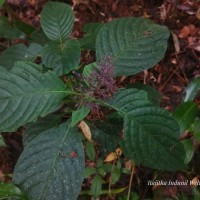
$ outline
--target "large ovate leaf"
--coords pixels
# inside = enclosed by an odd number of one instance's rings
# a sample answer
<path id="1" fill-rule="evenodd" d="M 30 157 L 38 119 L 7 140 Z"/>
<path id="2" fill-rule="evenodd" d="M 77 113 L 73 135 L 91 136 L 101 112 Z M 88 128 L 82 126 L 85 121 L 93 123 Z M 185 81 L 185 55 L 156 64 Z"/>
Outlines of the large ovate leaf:
<path id="1" fill-rule="evenodd" d="M 187 87 L 186 86 L 185 92 L 185 96 L 183 100 L 184 100 L 184 102 L 188 101 L 192 101 L 196 96 L 200 90 L 200 77 L 197 78 L 191 81 Z"/>
<path id="2" fill-rule="evenodd" d="M 143 90 L 147 92 L 149 101 L 156 105 L 159 105 L 162 99 L 162 97 L 160 93 L 152 87 L 148 85 L 143 84 L 139 82 L 133 84 L 129 84 L 127 88 L 135 88 L 139 90 Z"/>
<path id="3" fill-rule="evenodd" d="M 53 72 L 49 71 L 43 74 L 41 71 L 41 66 L 32 63 L 24 62 L 17 62 L 13 68 L 9 71 L 3 68 L 0 68 L 0 105 L 1 103 L 0 112 L 0 131 L 5 132 L 11 131 L 15 131 L 18 127 L 32 121 L 36 120 L 39 116 L 43 116 L 53 111 L 58 107 L 67 93 L 66 88 L 64 84 Z"/>
<path id="4" fill-rule="evenodd" d="M 167 27 L 156 24 L 148 19 L 140 18 L 127 17 L 114 20 L 106 24 L 102 27 L 98 33 L 96 41 L 96 51 L 98 60 L 104 60 L 106 56 L 111 56 L 113 60 L 113 64 L 115 67 L 115 76 L 132 75 L 152 67 L 161 60 L 164 56 L 167 46 L 167 41 L 169 36 L 169 32 Z"/>
<path id="5" fill-rule="evenodd" d="M 8 48 L 0 54 L 0 66 L 2 66 L 8 69 L 11 69 L 16 61 L 34 61 L 37 56 L 41 53 L 42 49 L 43 48 L 39 45 L 34 43 L 27 47 L 23 44 L 20 44 L 14 45 Z"/>
<path id="6" fill-rule="evenodd" d="M 13 39 L 24 38 L 25 36 L 25 34 L 16 27 L 15 24 L 11 24 L 8 19 L 9 18 L 3 17 L 5 16 L 0 16 L 0 37 L 3 37 L 9 39 Z"/>
<path id="7" fill-rule="evenodd" d="M 180 132 L 182 133 L 187 130 L 188 130 L 191 125 L 192 125 L 196 118 L 199 111 L 198 112 L 198 107 L 196 103 L 192 102 L 185 102 L 181 104 L 180 104 L 176 109 L 173 114 L 173 115 L 179 124 L 180 128 Z"/>
<path id="8" fill-rule="evenodd" d="M 39 200 L 76 200 L 80 191 L 84 175 L 84 166 L 85 164 L 83 147 L 81 142 L 80 135 L 76 128 L 71 129 L 67 123 L 63 123 L 58 127 L 47 130 L 42 133 L 28 144 L 25 148 L 18 161 L 14 171 L 13 182 L 24 191 L 27 193 L 30 199 Z"/>
<path id="9" fill-rule="evenodd" d="M 54 127 L 58 126 L 58 125 L 61 121 L 61 115 L 50 114 L 46 116 L 37 120 L 37 122 L 34 122 L 29 125 L 26 130 L 23 136 L 23 144 L 24 146 L 28 144 L 30 142 L 42 132 Z"/>
<path id="10" fill-rule="evenodd" d="M 43 52 L 42 58 L 43 64 L 47 67 L 53 68 L 55 72 L 59 75 L 67 74 L 73 70 L 77 68 L 78 68 L 80 60 L 80 53 L 81 55 L 80 45 L 78 41 L 76 40 L 68 40 L 62 44 L 54 42 L 49 43 L 44 47 Z"/>
<path id="11" fill-rule="evenodd" d="M 185 151 L 183 146 L 179 140 L 180 133 L 178 124 L 173 118 L 170 113 L 163 109 L 155 106 L 150 102 L 148 100 L 147 93 L 143 91 L 139 91 L 136 89 L 127 89 L 120 92 L 116 94 L 111 102 L 112 107 L 119 111 L 124 119 L 124 143 L 123 145 L 125 148 L 129 158 L 133 159 L 138 164 L 142 164 L 149 167 L 158 169 L 167 170 L 178 170 L 184 168 Z"/>
<path id="12" fill-rule="evenodd" d="M 74 23 L 74 15 L 70 6 L 64 3 L 56 2 L 48 2 L 44 7 L 41 14 L 41 25 L 44 32 L 50 40 L 54 41 L 58 41 L 61 43 L 68 38 L 72 31 Z"/>

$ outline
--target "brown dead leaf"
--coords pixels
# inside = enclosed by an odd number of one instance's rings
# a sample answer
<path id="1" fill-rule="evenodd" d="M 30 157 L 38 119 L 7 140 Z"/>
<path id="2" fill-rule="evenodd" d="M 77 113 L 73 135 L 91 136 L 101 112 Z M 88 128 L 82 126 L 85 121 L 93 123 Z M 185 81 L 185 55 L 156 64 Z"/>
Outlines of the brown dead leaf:
<path id="1" fill-rule="evenodd" d="M 110 152 L 112 153 L 108 154 L 104 161 L 105 162 L 109 162 L 113 161 L 117 159 L 117 154 L 114 152 Z"/>
<path id="2" fill-rule="evenodd" d="M 91 141 L 91 131 L 89 126 L 83 121 L 82 120 L 79 124 L 79 127 L 86 138 L 90 141 Z"/>
<path id="3" fill-rule="evenodd" d="M 180 51 L 180 46 L 178 38 L 176 34 L 172 32 L 171 33 L 173 38 L 174 46 L 175 49 L 178 54 Z"/>
<path id="4" fill-rule="evenodd" d="M 122 154 L 122 149 L 121 148 L 117 148 L 116 151 L 116 155 L 119 156 Z"/>

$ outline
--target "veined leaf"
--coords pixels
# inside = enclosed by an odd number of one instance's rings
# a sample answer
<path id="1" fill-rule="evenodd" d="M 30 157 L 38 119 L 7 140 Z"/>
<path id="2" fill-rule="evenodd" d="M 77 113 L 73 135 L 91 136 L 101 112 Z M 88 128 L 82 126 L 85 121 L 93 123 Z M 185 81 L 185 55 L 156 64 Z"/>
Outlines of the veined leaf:
<path id="1" fill-rule="evenodd" d="M 85 168 L 84 177 L 87 178 L 96 173 L 96 168 L 92 167 L 87 167 Z"/>
<path id="2" fill-rule="evenodd" d="M 89 114 L 90 110 L 88 107 L 83 106 L 82 108 L 81 106 L 81 108 L 77 110 L 72 112 L 72 120 L 71 125 L 72 127 L 76 125 L 76 124 L 82 120 Z"/>
<path id="3" fill-rule="evenodd" d="M 135 88 L 141 90 L 143 90 L 147 92 L 149 101 L 156 105 L 159 105 L 162 98 L 161 94 L 152 87 L 148 85 L 145 85 L 141 83 L 137 82 L 138 83 L 130 84 L 129 83 L 128 88 Z"/>
<path id="4" fill-rule="evenodd" d="M 53 68 L 55 72 L 59 75 L 67 74 L 73 70 L 77 69 L 79 65 L 80 59 L 80 53 L 81 55 L 80 46 L 78 40 L 67 40 L 66 42 L 61 44 L 54 42 L 49 43 L 44 47 L 43 52 L 42 58 L 43 64 L 47 67 Z"/>
<path id="5" fill-rule="evenodd" d="M 18 127 L 27 123 L 36 120 L 40 116 L 44 116 L 52 111 L 59 106 L 63 99 L 67 94 L 66 88 L 64 84 L 53 72 L 49 71 L 43 74 L 41 72 L 41 66 L 32 63 L 24 62 L 17 62 L 15 66 L 9 71 L 3 68 L 0 68 L 0 100 L 1 104 L 0 113 L 0 131 L 5 132 L 11 131 L 15 131 Z"/>
<path id="6" fill-rule="evenodd" d="M 30 142 L 42 132 L 54 127 L 58 126 L 58 125 L 61 121 L 61 115 L 58 115 L 50 114 L 42 118 L 38 119 L 38 121 L 33 123 L 28 126 L 23 136 L 23 144 L 24 146 L 28 144 Z"/>
<path id="7" fill-rule="evenodd" d="M 85 149 L 86 147 L 86 153 L 89 158 L 91 161 L 95 161 L 95 156 L 96 158 L 95 151 L 94 143 L 90 141 L 87 141 L 86 145 Z"/>
<path id="8" fill-rule="evenodd" d="M 0 37 L 3 37 L 9 39 L 13 39 L 24 38 L 25 36 L 25 34 L 17 28 L 14 24 L 10 24 L 8 20 L 9 19 L 3 16 L 0 16 Z"/>
<path id="9" fill-rule="evenodd" d="M 64 3 L 56 2 L 48 2 L 44 7 L 41 14 L 41 25 L 43 30 L 49 39 L 53 41 L 58 41 L 61 43 L 67 39 L 71 33 L 73 28 L 74 22 L 74 15 L 70 6 Z"/>
<path id="10" fill-rule="evenodd" d="M 188 101 L 192 101 L 200 90 L 200 77 L 199 77 L 190 82 L 188 86 L 186 87 L 185 92 L 186 93 L 184 99 L 183 98 L 184 102 Z"/>
<path id="11" fill-rule="evenodd" d="M 27 47 L 25 45 L 21 44 L 14 45 L 8 48 L 4 51 L 1 53 L 0 58 L 0 66 L 2 66 L 8 69 L 11 69 L 16 61 L 34 61 L 37 56 L 41 53 L 42 49 L 43 48 L 39 45 L 34 43 Z"/>
<path id="12" fill-rule="evenodd" d="M 84 175 L 84 164 L 85 166 L 83 146 L 81 142 L 80 135 L 76 128 L 70 128 L 69 124 L 63 123 L 58 127 L 47 130 L 42 133 L 28 144 L 25 148 L 18 161 L 14 171 L 13 182 L 17 185 L 24 191 L 27 193 L 30 199 L 39 200 L 76 200 L 80 191 Z"/>
<path id="13" fill-rule="evenodd" d="M 101 193 L 102 187 L 102 183 L 103 181 L 100 175 L 96 175 L 93 179 L 92 181 L 91 192 L 94 197 L 98 197 Z"/>
<path id="14" fill-rule="evenodd" d="M 139 91 L 136 89 L 127 89 L 123 90 L 114 96 L 111 102 L 112 107 L 119 111 L 124 119 L 124 146 L 129 158 L 133 159 L 137 164 L 142 164 L 149 167 L 159 169 L 172 171 L 182 169 L 184 168 L 185 151 L 183 146 L 179 140 L 180 133 L 178 125 L 169 112 L 161 108 L 153 106 L 151 102 L 148 101 L 147 93 L 143 91 Z"/>
<path id="15" fill-rule="evenodd" d="M 173 114 L 173 115 L 179 124 L 180 128 L 180 133 L 182 133 L 188 129 L 192 125 L 196 118 L 199 111 L 198 112 L 198 107 L 196 103 L 192 102 L 185 102 L 181 104 L 180 104 L 176 109 Z"/>
<path id="16" fill-rule="evenodd" d="M 117 19 L 105 24 L 98 33 L 96 41 L 96 48 L 97 60 L 103 60 L 107 56 L 111 56 L 113 59 L 113 64 L 116 68 L 115 69 L 115 76 L 132 75 L 154 66 L 157 63 L 163 58 L 167 47 L 167 41 L 169 36 L 169 32 L 167 27 L 156 24 L 149 20 L 142 18 L 138 18 L 129 17 L 125 18 Z"/>

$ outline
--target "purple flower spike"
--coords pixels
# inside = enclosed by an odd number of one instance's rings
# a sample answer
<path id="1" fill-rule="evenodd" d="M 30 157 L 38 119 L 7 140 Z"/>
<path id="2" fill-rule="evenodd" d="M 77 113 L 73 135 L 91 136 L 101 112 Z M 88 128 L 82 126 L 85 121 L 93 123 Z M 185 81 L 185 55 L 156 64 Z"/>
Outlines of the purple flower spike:
<path id="1" fill-rule="evenodd" d="M 105 59 L 98 63 L 98 65 L 97 69 L 92 72 L 89 77 L 86 78 L 87 82 L 92 86 L 91 89 L 93 90 L 93 94 L 96 99 L 102 100 L 106 100 L 112 96 L 116 90 L 116 82 L 114 78 L 114 67 L 112 64 L 112 57 L 108 56 L 104 58 Z"/>
<path id="2" fill-rule="evenodd" d="M 88 107 L 93 110 L 98 110 L 99 106 L 91 101 L 89 98 L 91 97 L 98 100 L 108 100 L 115 92 L 117 88 L 116 86 L 116 82 L 114 78 L 114 67 L 112 64 L 112 57 L 108 56 L 101 61 L 102 62 L 97 63 L 97 66 L 95 70 L 87 77 L 83 77 L 83 81 L 84 79 L 89 85 L 90 86 L 85 88 L 81 87 L 78 90 L 86 93 L 88 98 L 86 99 L 82 99 L 81 102 L 79 100 L 78 107 L 79 107 L 83 105 Z"/>

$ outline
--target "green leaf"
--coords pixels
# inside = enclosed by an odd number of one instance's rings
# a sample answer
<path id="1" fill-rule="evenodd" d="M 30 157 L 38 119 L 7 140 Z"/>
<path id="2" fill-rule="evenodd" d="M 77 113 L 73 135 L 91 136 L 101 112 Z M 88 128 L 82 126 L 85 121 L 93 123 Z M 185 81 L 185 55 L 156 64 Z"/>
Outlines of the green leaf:
<path id="1" fill-rule="evenodd" d="M 23 125 L 29 122 L 34 121 L 40 116 L 44 116 L 53 111 L 59 106 L 63 99 L 68 93 L 64 84 L 53 72 L 49 71 L 45 73 L 41 73 L 41 66 L 32 63 L 24 62 L 17 62 L 15 66 L 9 71 L 3 68 L 0 68 L 0 86 L 1 84 L 0 93 L 0 100 L 1 104 L 0 115 L 0 131 L 4 132 L 15 131 L 18 127 Z"/>
<path id="2" fill-rule="evenodd" d="M 2 7 L 5 1 L 6 0 L 0 0 L 0 9 Z"/>
<path id="3" fill-rule="evenodd" d="M 81 45 L 81 48 L 86 49 L 95 50 L 95 47 L 96 39 L 98 32 L 103 25 L 102 23 L 91 23 L 84 25 L 83 30 L 84 34 L 85 33 L 84 37 L 79 40 Z"/>
<path id="4" fill-rule="evenodd" d="M 9 19 L 3 16 L 0 16 L 0 37 L 3 37 L 9 39 L 13 39 L 24 38 L 25 36 L 25 34 L 16 27 L 15 24 L 10 24 L 8 20 Z"/>
<path id="5" fill-rule="evenodd" d="M 144 85 L 144 84 L 137 82 L 139 83 L 129 84 L 127 88 L 135 88 L 137 89 L 146 91 L 148 93 L 148 97 L 149 101 L 156 105 L 159 105 L 161 101 L 162 97 L 161 94 L 152 87 L 148 85 Z"/>
<path id="6" fill-rule="evenodd" d="M 105 24 L 98 33 L 96 41 L 96 50 L 97 60 L 104 60 L 106 56 L 110 56 L 114 59 L 112 64 L 116 67 L 115 70 L 115 76 L 131 75 L 135 74 L 152 67 L 160 61 L 164 56 L 167 46 L 167 41 L 169 36 L 169 32 L 167 27 L 156 24 L 148 19 L 140 18 L 127 17 L 123 18 L 117 19 Z"/>
<path id="7" fill-rule="evenodd" d="M 102 183 L 103 181 L 100 175 L 96 175 L 93 179 L 92 181 L 91 192 L 94 197 L 98 197 L 101 193 L 102 187 Z"/>
<path id="8" fill-rule="evenodd" d="M 120 178 L 121 174 L 121 169 L 120 169 L 117 167 L 115 167 L 112 172 L 111 175 L 111 184 L 114 184 L 118 182 Z"/>
<path id="9" fill-rule="evenodd" d="M 113 168 L 113 164 L 107 163 L 104 164 L 97 169 L 100 170 L 98 169 L 102 170 L 107 173 L 111 173 Z"/>
<path id="10" fill-rule="evenodd" d="M 186 154 L 185 163 L 186 164 L 187 164 L 192 160 L 195 150 L 195 148 L 192 140 L 190 139 L 186 139 L 181 141 L 184 146 Z"/>
<path id="11" fill-rule="evenodd" d="M 97 64 L 98 63 L 95 62 L 91 63 L 85 66 L 83 70 L 83 73 L 84 77 L 87 77 L 85 78 L 89 77 L 92 72 L 96 69 L 97 69 Z"/>
<path id="12" fill-rule="evenodd" d="M 27 196 L 17 187 L 11 183 L 8 183 L 0 182 L 0 199 L 7 199 L 13 197 L 17 198 L 18 199 L 24 200 L 28 200 Z"/>
<path id="13" fill-rule="evenodd" d="M 95 161 L 96 154 L 95 153 L 95 148 L 93 142 L 89 141 L 87 141 L 86 146 L 86 153 L 89 158 L 91 161 Z"/>
<path id="14" fill-rule="evenodd" d="M 200 89 L 200 77 L 197 78 L 190 82 L 188 86 L 186 87 L 185 92 L 185 96 L 183 100 L 184 102 L 188 101 L 192 101 L 195 97 L 199 91 Z"/>
<path id="15" fill-rule="evenodd" d="M 169 112 L 161 108 L 152 105 L 152 103 L 148 101 L 148 97 L 146 92 L 135 89 L 127 89 L 121 91 L 114 96 L 112 101 L 110 102 L 113 108 L 117 110 L 123 116 L 124 120 L 124 145 L 128 153 L 128 157 L 134 160 L 138 164 L 142 164 L 148 167 L 159 169 L 172 171 L 181 169 L 185 168 L 184 162 L 185 158 L 185 151 L 183 146 L 179 140 L 180 133 L 178 125 Z"/>
<path id="16" fill-rule="evenodd" d="M 196 103 L 192 102 L 185 102 L 181 104 L 176 108 L 176 109 L 173 114 L 173 115 L 179 124 L 180 128 L 180 133 L 182 133 L 187 130 L 188 130 L 190 126 L 191 126 L 195 119 L 198 113 L 198 107 Z"/>
<path id="17" fill-rule="evenodd" d="M 87 178 L 96 173 L 96 169 L 93 167 L 86 167 L 85 170 L 84 174 L 84 178 Z"/>
<path id="18" fill-rule="evenodd" d="M 29 143 L 41 133 L 51 128 L 58 126 L 58 125 L 61 121 L 61 116 L 59 115 L 50 114 L 42 118 L 38 119 L 38 121 L 30 124 L 27 128 L 23 136 L 23 144 L 24 146 L 28 144 Z"/>
<path id="19" fill-rule="evenodd" d="M 19 44 L 11 46 L 1 53 L 0 58 L 0 66 L 2 66 L 8 69 L 11 69 L 16 61 L 34 61 L 37 56 L 41 53 L 42 49 L 42 48 L 40 45 L 32 43 L 29 47 L 27 47 L 23 44 Z"/>
<path id="20" fill-rule="evenodd" d="M 64 3 L 56 2 L 48 2 L 44 7 L 41 14 L 41 26 L 44 32 L 50 40 L 54 41 L 58 41 L 61 43 L 67 39 L 71 33 L 73 28 L 74 22 L 74 15 L 70 6 Z"/>
<path id="21" fill-rule="evenodd" d="M 79 65 L 80 59 L 80 45 L 78 41 L 79 40 L 67 40 L 65 43 L 61 44 L 54 42 L 49 43 L 44 47 L 43 52 L 42 58 L 43 64 L 47 67 L 53 68 L 55 72 L 59 75 L 67 74 L 73 70 L 77 69 Z"/>
<path id="22" fill-rule="evenodd" d="M 28 35 L 33 33 L 35 30 L 35 28 L 29 24 L 26 23 L 22 21 L 16 21 L 15 24 L 18 29 L 19 27 L 19 31 L 20 30 L 24 33 Z"/>
<path id="23" fill-rule="evenodd" d="M 81 106 L 81 108 L 77 110 L 72 112 L 72 120 L 71 125 L 72 127 L 76 125 L 76 124 L 82 120 L 89 114 L 90 110 L 88 107 L 83 106 L 82 108 Z"/>
<path id="24" fill-rule="evenodd" d="M 5 147 L 6 145 L 3 137 L 0 133 L 0 147 Z"/>
<path id="25" fill-rule="evenodd" d="M 39 44 L 43 46 L 47 43 L 49 42 L 49 40 L 44 33 L 43 30 L 39 29 L 40 30 L 36 30 L 31 34 L 29 38 L 28 38 L 30 42 Z"/>
<path id="26" fill-rule="evenodd" d="M 83 146 L 81 142 L 80 135 L 76 128 L 71 129 L 69 125 L 64 123 L 58 127 L 47 130 L 42 133 L 28 144 L 25 148 L 18 161 L 14 171 L 13 182 L 20 187 L 23 191 L 27 192 L 28 196 L 32 199 L 37 200 L 61 200 L 65 199 L 72 200 L 76 200 L 80 191 L 84 175 L 84 164 L 85 166 Z"/>
<path id="27" fill-rule="evenodd" d="M 193 124 L 190 126 L 189 131 L 192 132 L 193 135 L 196 140 L 200 143 L 200 119 L 198 118 L 196 118 Z"/>

